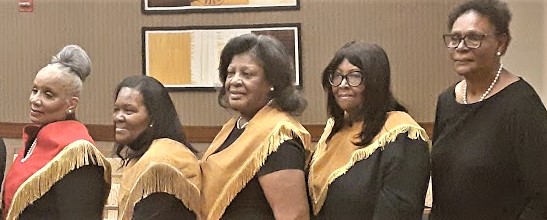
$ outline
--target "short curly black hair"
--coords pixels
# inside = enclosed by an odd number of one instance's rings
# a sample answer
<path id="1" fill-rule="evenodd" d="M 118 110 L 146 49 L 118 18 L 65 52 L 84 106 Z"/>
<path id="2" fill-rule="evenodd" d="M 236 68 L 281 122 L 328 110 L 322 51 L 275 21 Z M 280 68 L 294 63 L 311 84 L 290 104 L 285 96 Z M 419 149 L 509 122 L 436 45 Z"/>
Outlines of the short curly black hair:
<path id="1" fill-rule="evenodd" d="M 461 15 L 470 11 L 474 11 L 488 18 L 491 23 L 492 23 L 496 30 L 496 34 L 499 35 L 505 34 L 509 37 L 511 37 L 509 29 L 509 24 L 512 18 L 512 15 L 508 7 L 507 3 L 496 0 L 469 0 L 460 4 L 453 8 L 448 17 L 448 29 L 451 30 L 456 19 L 460 17 Z"/>

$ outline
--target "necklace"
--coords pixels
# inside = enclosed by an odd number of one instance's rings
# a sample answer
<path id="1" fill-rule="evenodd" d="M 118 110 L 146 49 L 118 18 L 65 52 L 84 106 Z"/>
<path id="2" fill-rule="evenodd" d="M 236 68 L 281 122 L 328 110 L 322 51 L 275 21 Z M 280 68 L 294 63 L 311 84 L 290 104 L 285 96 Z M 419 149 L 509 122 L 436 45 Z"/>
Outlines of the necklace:
<path id="1" fill-rule="evenodd" d="M 500 64 L 495 77 L 493 81 L 488 88 L 481 96 L 478 102 L 480 102 L 484 100 L 491 91 L 494 86 L 497 82 L 503 68 L 503 64 Z M 463 84 L 463 89 L 462 93 L 463 101 L 464 104 L 468 104 L 467 101 L 467 83 L 465 82 L 464 86 Z"/>
<path id="2" fill-rule="evenodd" d="M 27 153 L 21 160 L 21 162 L 25 162 L 31 155 L 32 154 L 37 142 L 37 138 L 35 138 Z"/>
<path id="3" fill-rule="evenodd" d="M 238 129 L 242 129 L 246 127 L 249 123 L 248 121 L 242 124 L 240 124 L 240 120 L 243 118 L 241 117 L 240 116 L 236 122 L 236 126 Z"/>

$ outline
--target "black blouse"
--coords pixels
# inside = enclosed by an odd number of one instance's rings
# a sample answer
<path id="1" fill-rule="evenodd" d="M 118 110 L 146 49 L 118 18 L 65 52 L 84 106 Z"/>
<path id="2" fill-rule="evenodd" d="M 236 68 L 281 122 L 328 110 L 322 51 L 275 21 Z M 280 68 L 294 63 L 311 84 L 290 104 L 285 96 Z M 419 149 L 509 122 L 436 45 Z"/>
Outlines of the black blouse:
<path id="1" fill-rule="evenodd" d="M 105 194 L 107 193 L 103 175 L 104 168 L 94 165 L 87 165 L 72 171 L 52 186 L 50 190 L 35 202 L 23 210 L 18 219 L 21 220 L 76 220 L 102 220 L 105 198 Z"/>
<path id="2" fill-rule="evenodd" d="M 329 187 L 325 202 L 320 212 L 313 218 L 323 220 L 330 219 L 334 220 L 343 219 L 371 219 L 384 220 L 391 219 L 398 220 L 411 219 L 416 220 L 422 217 L 429 178 L 430 167 L 428 143 L 420 139 L 414 140 L 407 137 L 407 132 L 397 136 L 395 141 L 388 144 L 383 149 L 378 149 L 367 158 L 357 162 L 343 175 L 334 180 Z"/>
<path id="3" fill-rule="evenodd" d="M 190 220 L 196 219 L 195 213 L 190 210 L 177 198 L 173 195 L 166 193 L 162 192 L 160 193 L 153 193 L 145 198 L 141 200 L 135 205 L 133 214 L 132 219 L 135 220 Z"/>
<path id="4" fill-rule="evenodd" d="M 431 219 L 547 219 L 547 112 L 539 97 L 528 83 L 521 79 L 481 102 L 466 105 L 455 102 L 454 85 L 439 96 L 437 107 L 432 154 L 432 175 L 433 203 Z"/>
<path id="5" fill-rule="evenodd" d="M 281 170 L 290 169 L 295 169 L 304 170 L 305 164 L 305 155 L 303 145 L 299 139 L 294 139 L 283 142 L 279 147 L 278 150 L 270 155 L 267 159 L 265 163 L 258 172 L 236 196 L 224 212 L 222 219 L 254 220 L 261 219 L 259 220 L 275 219 L 271 208 L 258 181 L 258 177 Z M 245 129 L 238 129 L 234 127 L 230 134 L 223 144 L 214 152 L 217 153 L 227 148 L 242 134 Z"/>

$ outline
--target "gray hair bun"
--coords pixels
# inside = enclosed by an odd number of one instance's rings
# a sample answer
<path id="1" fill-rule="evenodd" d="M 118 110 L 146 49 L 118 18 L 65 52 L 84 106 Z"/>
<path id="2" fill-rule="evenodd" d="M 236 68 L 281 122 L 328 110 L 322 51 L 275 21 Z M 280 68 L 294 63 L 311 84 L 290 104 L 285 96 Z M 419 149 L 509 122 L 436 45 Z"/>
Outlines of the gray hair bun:
<path id="1" fill-rule="evenodd" d="M 88 77 L 91 71 L 91 61 L 87 54 L 80 46 L 76 45 L 68 45 L 61 49 L 56 55 L 51 58 L 51 64 L 58 63 L 66 67 L 67 67 L 83 81 Z"/>

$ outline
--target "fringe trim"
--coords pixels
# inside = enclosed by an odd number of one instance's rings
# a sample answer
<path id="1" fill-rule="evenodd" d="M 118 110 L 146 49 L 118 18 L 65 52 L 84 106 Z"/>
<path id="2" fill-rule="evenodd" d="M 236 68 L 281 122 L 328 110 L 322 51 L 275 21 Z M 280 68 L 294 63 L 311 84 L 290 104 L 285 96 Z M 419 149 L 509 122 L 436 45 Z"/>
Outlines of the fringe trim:
<path id="1" fill-rule="evenodd" d="M 335 123 L 334 118 L 329 118 L 326 123 L 326 125 L 322 134 L 318 142 L 314 153 L 312 159 L 311 163 L 313 167 L 314 162 L 323 156 L 327 149 L 326 142 L 327 139 L 331 133 Z"/>
<path id="2" fill-rule="evenodd" d="M 67 146 L 48 163 L 25 181 L 18 189 L 14 195 L 13 200 L 8 212 L 6 220 L 14 220 L 19 218 L 19 216 L 28 205 L 32 204 L 50 190 L 52 186 L 70 172 L 81 167 L 88 165 L 97 165 L 104 168 L 104 179 L 107 185 L 106 194 L 104 200 L 106 200 L 110 191 L 111 181 L 111 167 L 108 161 L 92 143 L 86 140 L 77 140 Z"/>
<path id="3" fill-rule="evenodd" d="M 213 205 L 206 219 L 219 219 L 223 215 L 225 210 L 235 197 L 257 173 L 259 169 L 263 166 L 268 156 L 272 153 L 277 151 L 279 146 L 285 141 L 293 139 L 297 137 L 301 139 L 305 149 L 310 150 L 309 146 L 306 147 L 307 143 L 311 143 L 311 139 L 309 135 L 306 135 L 301 132 L 295 133 L 295 131 L 300 131 L 300 129 L 290 124 L 280 124 L 274 128 L 270 134 L 259 144 L 257 148 L 249 158 L 243 163 L 242 168 L 235 172 L 235 173 L 226 184 L 226 186 L 220 193 L 218 198 Z"/>
<path id="4" fill-rule="evenodd" d="M 366 159 L 373 153 L 378 149 L 384 150 L 385 145 L 389 143 L 394 142 L 399 134 L 408 133 L 408 138 L 415 140 L 420 139 L 429 143 L 429 139 L 425 130 L 419 126 L 407 125 L 400 125 L 390 130 L 385 133 L 375 141 L 369 145 L 361 149 L 354 151 L 348 163 L 332 172 L 330 176 L 328 177 L 327 182 L 323 187 L 318 195 L 313 195 L 313 209 L 314 215 L 317 215 L 321 209 L 325 201 L 329 186 L 334 180 L 343 175 L 357 162 Z M 326 143 L 322 141 L 320 148 L 323 153 L 325 150 Z M 311 186 L 309 189 L 311 193 L 312 191 Z M 315 159 L 320 157 L 314 158 Z"/>
<path id="5" fill-rule="evenodd" d="M 173 166 L 162 163 L 151 163 L 136 180 L 129 193 L 127 201 L 123 206 L 118 215 L 118 219 L 130 219 L 135 205 L 141 200 L 154 193 L 161 192 L 172 194 L 178 199 L 182 201 L 185 206 L 197 214 L 199 210 L 199 204 L 200 192 L 198 187 L 187 179 L 183 173 Z"/>

